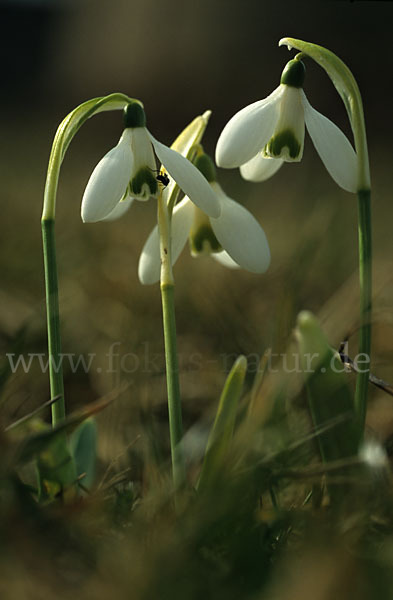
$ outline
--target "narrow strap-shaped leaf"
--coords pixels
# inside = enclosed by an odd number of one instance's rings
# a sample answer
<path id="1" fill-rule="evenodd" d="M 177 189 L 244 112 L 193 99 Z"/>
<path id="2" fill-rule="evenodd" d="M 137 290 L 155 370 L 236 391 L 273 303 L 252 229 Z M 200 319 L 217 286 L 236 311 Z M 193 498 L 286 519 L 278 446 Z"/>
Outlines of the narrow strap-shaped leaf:
<path id="1" fill-rule="evenodd" d="M 359 440 L 359 432 L 355 416 L 353 395 L 348 382 L 348 376 L 338 354 L 329 344 L 317 320 L 311 313 L 304 311 L 299 314 L 297 322 L 296 336 L 299 344 L 300 362 L 305 380 L 309 407 L 314 426 L 317 431 L 342 417 L 336 426 L 324 430 L 318 437 L 318 441 L 321 457 L 324 462 L 333 461 L 357 455 Z"/>
<path id="2" fill-rule="evenodd" d="M 54 440 L 60 439 L 64 439 L 65 435 L 73 431 L 79 425 L 88 418 L 96 414 L 105 408 L 114 400 L 111 396 L 109 399 L 103 399 L 89 404 L 73 413 L 60 422 L 54 428 L 45 428 L 28 436 L 23 440 L 15 444 L 14 453 L 14 463 L 20 465 L 33 460 L 36 455 L 46 450 L 51 445 Z"/>
<path id="3" fill-rule="evenodd" d="M 78 477 L 83 476 L 81 482 L 85 488 L 90 489 L 94 483 L 97 451 L 97 427 L 94 418 L 88 418 L 74 431 L 70 439 L 70 446 L 74 459 Z"/>
<path id="4" fill-rule="evenodd" d="M 232 440 L 239 400 L 242 392 L 247 366 L 247 362 L 245 356 L 240 356 L 235 363 L 230 372 L 226 380 L 220 399 L 218 408 L 213 426 L 208 441 L 199 481 L 197 486 L 199 491 L 203 490 L 213 483 L 227 454 Z"/>

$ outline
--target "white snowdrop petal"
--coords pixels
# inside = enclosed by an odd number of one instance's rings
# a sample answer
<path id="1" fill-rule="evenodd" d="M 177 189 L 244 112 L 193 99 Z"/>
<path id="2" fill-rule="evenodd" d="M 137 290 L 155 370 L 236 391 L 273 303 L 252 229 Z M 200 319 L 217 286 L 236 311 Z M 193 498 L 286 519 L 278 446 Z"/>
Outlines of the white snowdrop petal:
<path id="1" fill-rule="evenodd" d="M 145 285 L 150 285 L 156 283 L 160 278 L 160 270 L 161 266 L 160 259 L 160 254 L 158 230 L 158 226 L 156 225 L 150 234 L 142 250 L 138 266 L 138 276 L 141 283 Z"/>
<path id="2" fill-rule="evenodd" d="M 243 268 L 249 271 L 257 273 L 262 273 L 266 271 L 270 263 L 270 252 L 265 233 L 259 224 L 250 212 L 242 206 L 231 199 L 223 193 L 219 185 L 217 183 L 213 184 L 220 199 L 221 209 L 221 214 L 219 218 L 210 220 L 214 232 L 223 249 L 229 254 L 231 258 Z"/>
<path id="3" fill-rule="evenodd" d="M 147 285 L 153 284 L 159 281 L 161 268 L 158 226 L 156 226 L 148 237 L 141 254 L 138 267 L 138 277 L 142 284 Z M 174 209 L 172 217 L 172 265 L 176 262 L 186 243 L 192 223 L 194 207 L 188 198 L 184 198 Z"/>
<path id="4" fill-rule="evenodd" d="M 219 167 L 230 168 L 235 168 L 247 162 L 251 159 L 260 151 L 261 151 L 272 135 L 277 121 L 278 115 L 277 105 L 285 87 L 281 85 L 266 98 L 249 105 L 241 110 L 233 116 L 224 128 L 218 140 L 215 155 L 216 162 Z"/>
<path id="5" fill-rule="evenodd" d="M 155 151 L 159 159 L 170 175 L 189 198 L 193 202 L 209 216 L 218 217 L 220 213 L 220 206 L 218 201 L 207 180 L 197 168 L 187 159 L 178 153 L 159 142 L 149 133 Z"/>
<path id="6" fill-rule="evenodd" d="M 212 253 L 211 256 L 213 258 L 222 265 L 228 268 L 235 269 L 239 269 L 240 267 L 229 255 L 226 251 L 222 251 L 217 253 Z"/>
<path id="7" fill-rule="evenodd" d="M 303 101 L 306 126 L 315 147 L 328 172 L 338 185 L 347 191 L 356 193 L 357 189 L 357 156 L 350 142 L 341 130 L 331 121 L 312 107 L 303 92 Z"/>
<path id="8" fill-rule="evenodd" d="M 132 168 L 133 158 L 128 130 L 125 130 L 119 141 L 118 145 L 107 153 L 96 166 L 87 184 L 82 201 L 81 214 L 83 222 L 96 222 L 101 220 L 107 216 L 116 206 L 123 196 L 128 185 Z"/>
<path id="9" fill-rule="evenodd" d="M 172 217 L 172 264 L 175 264 L 188 239 L 194 216 L 194 205 L 187 196 L 180 203 L 175 206 Z"/>
<path id="10" fill-rule="evenodd" d="M 141 283 L 145 285 L 155 284 L 160 278 L 160 254 L 158 230 L 158 226 L 156 225 L 150 234 L 142 250 L 138 265 L 138 276 Z"/>
<path id="11" fill-rule="evenodd" d="M 141 168 L 148 167 L 154 172 L 157 168 L 152 145 L 146 127 L 137 127 L 131 129 L 131 146 L 134 156 L 134 162 L 132 175 L 134 176 Z"/>
<path id="12" fill-rule="evenodd" d="M 119 202 L 111 212 L 105 217 L 100 220 L 105 221 L 113 221 L 118 219 L 122 217 L 129 209 L 135 199 L 129 196 L 124 200 Z"/>
<path id="13" fill-rule="evenodd" d="M 260 152 L 246 163 L 240 167 L 240 173 L 245 180 L 256 182 L 261 182 L 266 180 L 275 174 L 282 165 L 284 161 L 280 159 L 265 158 Z"/>

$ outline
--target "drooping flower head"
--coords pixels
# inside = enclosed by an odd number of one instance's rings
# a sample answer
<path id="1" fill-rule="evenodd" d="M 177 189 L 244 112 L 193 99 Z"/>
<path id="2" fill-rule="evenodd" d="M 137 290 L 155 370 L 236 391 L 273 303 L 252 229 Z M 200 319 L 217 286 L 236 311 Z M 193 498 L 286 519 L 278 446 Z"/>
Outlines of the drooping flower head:
<path id="1" fill-rule="evenodd" d="M 172 263 L 175 263 L 189 239 L 191 253 L 194 257 L 204 254 L 210 255 L 222 264 L 230 268 L 236 268 L 240 267 L 255 273 L 262 273 L 266 271 L 270 263 L 270 252 L 265 233 L 259 224 L 249 211 L 226 195 L 216 180 L 216 174 L 213 162 L 203 151 L 196 159 L 195 163 L 197 167 L 205 176 L 220 205 L 220 217 L 209 216 L 186 197 L 177 204 L 173 211 L 171 223 L 172 239 Z M 151 233 L 141 253 L 138 270 L 139 279 L 144 284 L 154 284 L 160 279 L 160 260 L 158 227 L 156 226 Z"/>
<path id="2" fill-rule="evenodd" d="M 173 179 L 188 196 L 209 215 L 217 217 L 220 213 L 219 203 L 203 175 L 195 168 L 193 164 L 177 152 L 158 142 L 146 128 L 146 115 L 140 102 L 132 102 L 124 110 L 124 130 L 117 145 L 104 156 L 95 168 L 87 184 L 82 201 L 82 221 L 87 222 L 94 222 L 118 217 L 123 210 L 122 205 L 125 201 L 129 207 L 132 199 L 147 200 L 151 197 L 156 197 L 161 192 L 157 179 L 155 154 Z"/>
<path id="3" fill-rule="evenodd" d="M 298 57 L 288 62 L 282 74 L 280 85 L 266 98 L 244 108 L 232 117 L 221 134 L 216 147 L 216 165 L 226 168 L 240 167 L 241 174 L 246 179 L 252 181 L 263 181 L 270 177 L 282 166 L 283 162 L 298 162 L 303 157 L 305 125 L 316 149 L 332 178 L 344 189 L 351 192 L 356 192 L 357 164 L 356 155 L 351 143 L 337 126 L 310 105 L 303 90 L 305 68 L 303 63 Z"/>

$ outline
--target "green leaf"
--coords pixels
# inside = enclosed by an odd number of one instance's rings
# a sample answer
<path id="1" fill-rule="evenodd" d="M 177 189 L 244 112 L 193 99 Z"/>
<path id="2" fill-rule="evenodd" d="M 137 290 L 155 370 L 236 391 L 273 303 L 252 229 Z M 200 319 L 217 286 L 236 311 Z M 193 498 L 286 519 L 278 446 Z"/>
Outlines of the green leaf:
<path id="1" fill-rule="evenodd" d="M 198 485 L 198 490 L 200 491 L 208 487 L 213 483 L 219 472 L 227 455 L 232 440 L 238 406 L 242 391 L 247 368 L 247 362 L 245 356 L 240 356 L 235 363 L 230 372 L 226 380 L 220 399 L 218 408 L 213 426 L 208 441 Z"/>
<path id="2" fill-rule="evenodd" d="M 329 462 L 357 455 L 359 441 L 359 431 L 355 416 L 353 395 L 348 382 L 348 376 L 337 352 L 330 345 L 316 318 L 310 312 L 304 311 L 298 315 L 296 333 L 299 346 L 300 364 L 304 375 L 310 412 L 316 430 L 321 432 L 317 436 L 321 457 L 324 462 Z M 326 427 L 335 422 L 334 426 Z"/>
<path id="3" fill-rule="evenodd" d="M 112 396 L 111 398 L 97 401 L 89 404 L 83 408 L 76 411 L 52 428 L 46 428 L 30 435 L 17 444 L 14 450 L 14 462 L 19 465 L 31 461 L 39 454 L 47 450 L 56 439 L 64 439 L 65 434 L 68 434 L 89 417 L 99 412 L 108 406 L 113 400 Z"/>
<path id="4" fill-rule="evenodd" d="M 37 419 L 30 424 L 36 431 L 14 445 L 13 452 L 13 462 L 15 466 L 20 466 L 35 459 L 38 482 L 38 497 L 40 501 L 49 501 L 60 495 L 66 498 L 73 498 L 76 494 L 76 485 L 78 477 L 82 472 L 87 474 L 86 487 L 91 484 L 94 477 L 95 453 L 95 424 L 91 421 L 75 435 L 73 447 L 79 463 L 75 463 L 74 453 L 69 451 L 66 436 L 90 417 L 105 408 L 113 400 L 112 398 L 95 402 L 75 412 L 52 428 Z M 87 456 L 94 445 L 94 453 Z"/>
<path id="5" fill-rule="evenodd" d="M 67 498 L 73 498 L 76 494 L 76 485 L 77 475 L 74 462 L 63 434 L 52 437 L 51 442 L 38 454 L 36 462 L 38 485 L 38 498 L 40 502 L 45 502 L 50 501 L 61 495 Z"/>
<path id="6" fill-rule="evenodd" d="M 84 488 L 90 489 L 94 483 L 95 475 L 97 448 L 97 429 L 95 419 L 89 418 L 80 425 L 73 433 L 70 440 L 70 447 L 75 461 L 77 476 L 83 476 L 81 482 Z"/>
<path id="7" fill-rule="evenodd" d="M 259 363 L 257 371 L 254 380 L 251 391 L 251 396 L 250 401 L 248 406 L 247 417 L 251 420 L 254 416 L 255 408 L 259 394 L 260 394 L 265 377 L 268 370 L 269 364 L 271 360 L 271 348 L 268 348 L 264 353 Z"/>

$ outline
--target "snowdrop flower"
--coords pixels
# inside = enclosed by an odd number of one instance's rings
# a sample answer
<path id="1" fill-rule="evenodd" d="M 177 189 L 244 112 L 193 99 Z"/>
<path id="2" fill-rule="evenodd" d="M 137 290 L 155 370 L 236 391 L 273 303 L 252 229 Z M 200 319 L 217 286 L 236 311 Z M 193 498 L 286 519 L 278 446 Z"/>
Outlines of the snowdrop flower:
<path id="1" fill-rule="evenodd" d="M 194 202 L 209 216 L 218 217 L 220 213 L 219 201 L 203 175 L 196 169 L 192 163 L 178 153 L 159 142 L 147 131 L 145 112 L 139 102 L 133 102 L 124 109 L 124 122 L 125 128 L 117 145 L 104 156 L 95 168 L 87 184 L 82 201 L 81 215 L 84 222 L 94 222 L 106 219 L 110 220 L 119 217 L 129 206 L 134 198 L 138 200 L 147 200 L 151 197 L 156 197 L 161 193 L 156 176 L 156 167 L 155 154 L 173 179 L 188 196 Z"/>
<path id="2" fill-rule="evenodd" d="M 242 109 L 228 122 L 221 134 L 216 147 L 216 162 L 218 166 L 226 168 L 240 167 L 241 174 L 246 179 L 252 181 L 262 181 L 273 175 L 284 162 L 296 162 L 301 160 L 303 153 L 305 124 L 317 151 L 327 170 L 339 186 L 350 192 L 356 192 L 357 168 L 356 154 L 350 142 L 337 126 L 310 105 L 302 88 L 305 74 L 305 67 L 299 59 L 293 59 L 287 64 L 282 74 L 280 85 L 266 98 Z"/>
<path id="3" fill-rule="evenodd" d="M 210 254 L 220 263 L 230 268 L 236 268 L 240 267 L 255 273 L 262 273 L 266 271 L 270 262 L 270 250 L 264 231 L 249 211 L 226 195 L 216 180 L 213 162 L 205 153 L 197 158 L 196 165 L 206 177 L 221 209 L 219 217 L 210 217 L 186 197 L 176 205 L 173 211 L 171 223 L 172 245 L 172 265 L 176 262 L 186 243 L 189 238 L 192 255 Z M 160 259 L 158 226 L 151 233 L 142 251 L 139 263 L 138 274 L 141 284 L 155 284 L 160 278 Z"/>

